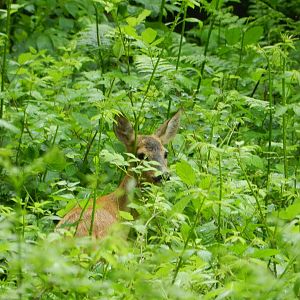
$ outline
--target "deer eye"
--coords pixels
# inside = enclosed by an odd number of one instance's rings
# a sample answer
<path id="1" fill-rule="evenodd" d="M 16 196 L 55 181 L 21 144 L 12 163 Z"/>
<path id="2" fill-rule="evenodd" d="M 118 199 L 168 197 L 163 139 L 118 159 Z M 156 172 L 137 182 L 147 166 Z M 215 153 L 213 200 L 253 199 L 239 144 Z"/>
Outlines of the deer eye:
<path id="1" fill-rule="evenodd" d="M 144 160 L 145 158 L 145 154 L 143 153 L 139 153 L 138 155 L 137 153 L 137 158 L 140 160 Z"/>

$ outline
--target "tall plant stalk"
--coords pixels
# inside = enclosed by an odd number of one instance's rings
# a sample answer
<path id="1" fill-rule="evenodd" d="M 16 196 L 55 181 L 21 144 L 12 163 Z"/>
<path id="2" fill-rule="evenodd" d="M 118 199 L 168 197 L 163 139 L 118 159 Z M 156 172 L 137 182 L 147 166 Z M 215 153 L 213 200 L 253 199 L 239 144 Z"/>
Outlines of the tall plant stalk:
<path id="1" fill-rule="evenodd" d="M 181 54 L 183 38 L 185 30 L 186 17 L 187 11 L 187 3 L 185 3 L 184 6 L 184 12 L 182 28 L 181 33 L 179 48 L 178 53 L 176 65 L 176 71 L 178 70 L 180 58 Z"/>
<path id="2" fill-rule="evenodd" d="M 268 145 L 267 164 L 267 189 L 268 191 L 270 175 L 271 163 L 271 155 L 272 137 L 272 133 L 273 113 L 273 85 L 272 70 L 269 57 L 267 57 L 268 69 L 268 81 L 269 107 L 269 119 L 268 138 Z"/>
<path id="3" fill-rule="evenodd" d="M 1 81 L 1 93 L 5 92 L 4 91 L 4 86 L 6 75 L 7 69 L 6 71 L 7 63 L 7 54 L 9 46 L 10 36 L 10 26 L 11 6 L 11 0 L 7 0 L 6 3 L 7 7 L 6 30 L 6 38 L 4 44 L 2 56 L 2 62 Z M 4 107 L 4 102 L 3 95 L 1 96 L 0 109 L 0 119 L 4 118 L 3 117 Z"/>
<path id="4" fill-rule="evenodd" d="M 167 1 L 163 0 L 161 2 L 161 3 L 159 15 L 159 22 L 162 23 L 163 13 L 165 5 L 165 2 Z"/>
<path id="5" fill-rule="evenodd" d="M 208 32 L 208 36 L 206 42 L 204 50 L 204 61 L 203 61 L 201 66 L 199 79 L 197 84 L 196 93 L 195 93 L 196 95 L 199 91 L 201 84 L 204 72 L 204 70 L 206 62 L 206 58 L 209 44 L 212 31 L 215 21 L 216 17 L 215 14 L 214 14 L 211 21 Z M 215 10 L 218 10 L 219 6 L 219 0 L 217 0 L 216 3 Z"/>
<path id="6" fill-rule="evenodd" d="M 222 165 L 222 158 L 220 153 L 219 156 L 219 160 L 218 164 L 219 172 L 219 199 L 218 212 L 218 236 L 221 240 L 221 215 L 222 207 L 223 189 L 223 182 Z"/>
<path id="7" fill-rule="evenodd" d="M 286 180 L 288 177 L 288 171 L 287 152 L 287 115 L 285 112 L 282 117 L 283 127 L 282 131 L 283 139 L 283 152 L 284 176 Z M 285 50 L 282 55 L 282 103 L 283 107 L 286 107 L 287 103 L 286 94 L 286 82 L 285 78 L 286 64 L 286 59 L 285 54 L 286 56 Z"/>
<path id="8" fill-rule="evenodd" d="M 100 46 L 101 46 L 100 36 L 99 29 L 99 16 L 97 6 L 95 2 L 93 2 L 94 10 L 95 8 L 96 24 L 96 35 L 97 39 L 98 55 L 100 63 L 102 73 L 104 73 L 104 65 L 103 58 Z"/>

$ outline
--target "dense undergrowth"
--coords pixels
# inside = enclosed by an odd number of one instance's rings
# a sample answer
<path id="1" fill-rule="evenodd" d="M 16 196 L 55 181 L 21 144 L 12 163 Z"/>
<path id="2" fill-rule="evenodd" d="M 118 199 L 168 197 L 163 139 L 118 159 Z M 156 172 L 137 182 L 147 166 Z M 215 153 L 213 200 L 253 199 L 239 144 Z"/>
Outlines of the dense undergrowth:
<path id="1" fill-rule="evenodd" d="M 298 299 L 300 295 L 300 199 L 299 195 L 300 77 L 299 8 L 296 1 L 290 1 L 287 8 L 285 1 L 247 1 L 246 17 L 239 17 L 232 11 L 239 1 L 203 0 L 162 1 L 80 0 L 59 1 L 19 0 L 14 5 L 8 0 L 0 13 L 1 30 L 0 191 L 0 299 Z M 169 148 L 169 163 L 172 175 L 170 180 L 159 186 L 148 186 L 134 196 L 130 206 L 138 212 L 139 218 L 133 220 L 130 214 L 122 214 L 123 220 L 106 240 L 73 239 L 71 232 L 64 237 L 54 232 L 56 222 L 77 203 L 83 203 L 95 195 L 103 195 L 115 189 L 123 175 L 128 157 L 112 131 L 113 116 L 118 112 L 126 114 L 139 132 L 150 133 L 181 106 L 184 110 L 180 131 Z M 125 227 L 131 232 L 126 240 L 123 234 Z"/>

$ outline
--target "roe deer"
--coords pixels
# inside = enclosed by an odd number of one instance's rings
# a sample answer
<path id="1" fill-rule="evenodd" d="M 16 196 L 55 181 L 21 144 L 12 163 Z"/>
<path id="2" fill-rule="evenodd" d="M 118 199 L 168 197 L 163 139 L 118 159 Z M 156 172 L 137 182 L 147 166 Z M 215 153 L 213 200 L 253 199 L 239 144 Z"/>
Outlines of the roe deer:
<path id="1" fill-rule="evenodd" d="M 156 161 L 155 167 L 160 174 L 158 176 L 156 171 L 144 171 L 141 175 L 141 180 L 154 183 L 159 183 L 163 178 L 168 179 L 167 162 L 167 150 L 163 147 L 170 142 L 175 136 L 179 127 L 181 111 L 179 110 L 173 117 L 163 123 L 158 129 L 155 134 L 149 135 L 137 135 L 135 139 L 135 133 L 133 128 L 129 121 L 123 116 L 116 116 L 115 120 L 114 129 L 115 134 L 120 141 L 124 143 L 128 152 L 135 153 L 140 160 Z M 105 236 L 114 223 L 118 222 L 119 216 L 119 211 L 127 210 L 128 194 L 132 186 L 131 182 L 134 176 L 129 170 L 119 186 L 114 192 L 96 199 L 96 205 L 94 211 L 94 221 L 92 225 L 92 235 L 97 238 L 101 238 Z M 76 225 L 76 236 L 88 236 L 90 230 L 93 211 L 93 199 L 90 199 L 88 205 L 84 210 L 80 207 L 75 207 L 62 218 L 56 228 L 68 226 Z"/>

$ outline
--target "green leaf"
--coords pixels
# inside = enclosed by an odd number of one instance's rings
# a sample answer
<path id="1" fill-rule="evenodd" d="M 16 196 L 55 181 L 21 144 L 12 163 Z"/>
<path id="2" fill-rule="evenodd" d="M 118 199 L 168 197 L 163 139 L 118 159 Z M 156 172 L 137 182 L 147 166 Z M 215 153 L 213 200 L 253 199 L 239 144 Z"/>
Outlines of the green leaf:
<path id="1" fill-rule="evenodd" d="M 275 113 L 275 117 L 280 117 L 286 113 L 288 109 L 288 108 L 287 106 L 283 106 L 281 105 L 277 107 Z"/>
<path id="2" fill-rule="evenodd" d="M 296 199 L 298 200 L 293 204 L 289 206 L 285 209 L 280 211 L 279 214 L 279 218 L 285 220 L 291 220 L 297 217 L 298 216 L 300 216 L 300 199 Z"/>
<path id="3" fill-rule="evenodd" d="M 10 123 L 2 119 L 0 119 L 0 129 L 1 127 L 9 130 L 14 133 L 19 133 L 19 129 Z"/>
<path id="4" fill-rule="evenodd" d="M 257 43 L 261 36 L 262 36 L 263 32 L 263 27 L 261 26 L 254 26 L 256 27 L 252 27 L 247 30 L 244 35 L 244 41 L 243 39 L 244 46 L 251 44 Z"/>
<path id="5" fill-rule="evenodd" d="M 53 47 L 51 39 L 48 35 L 44 34 L 42 35 L 40 35 L 37 39 L 36 44 L 37 42 L 37 46 L 39 50 L 46 49 L 52 49 Z"/>
<path id="6" fill-rule="evenodd" d="M 229 45 L 233 45 L 239 42 L 241 38 L 241 29 L 239 27 L 235 27 L 233 28 L 227 29 L 225 32 L 225 36 L 226 40 Z"/>
<path id="7" fill-rule="evenodd" d="M 54 148 L 46 154 L 44 158 L 44 160 L 47 165 L 48 169 L 52 170 L 53 171 L 61 171 L 65 168 L 66 164 L 65 158 L 62 152 L 57 148 Z"/>
<path id="8" fill-rule="evenodd" d="M 298 300 L 300 297 L 300 277 L 298 277 L 294 284 L 293 290 L 295 294 L 295 295 L 297 298 Z"/>
<path id="9" fill-rule="evenodd" d="M 137 18 L 133 17 L 128 17 L 127 19 L 126 17 L 126 22 L 127 22 L 129 26 L 134 27 L 137 25 Z"/>
<path id="10" fill-rule="evenodd" d="M 157 35 L 157 32 L 151 28 L 147 28 L 146 30 L 142 32 L 141 37 L 142 35 L 142 40 L 145 42 L 149 43 L 149 44 L 153 42 L 155 39 Z"/>
<path id="11" fill-rule="evenodd" d="M 275 255 L 280 253 L 280 251 L 276 249 L 256 249 L 251 255 L 251 257 L 260 258 L 268 258 Z"/>
<path id="12" fill-rule="evenodd" d="M 134 220 L 133 216 L 128 212 L 126 211 L 119 211 L 119 215 L 122 219 L 130 221 Z"/>
<path id="13" fill-rule="evenodd" d="M 151 13 L 151 11 L 146 9 L 144 9 L 137 18 L 137 24 L 139 24 L 146 19 L 146 17 L 150 15 Z"/>
<path id="14" fill-rule="evenodd" d="M 294 112 L 297 116 L 300 116 L 300 105 L 299 104 L 295 104 L 293 105 L 292 105 Z"/>
<path id="15" fill-rule="evenodd" d="M 114 44 L 113 48 L 113 52 L 114 56 L 118 58 L 118 59 L 125 53 L 123 45 L 124 44 L 120 41 L 122 40 L 117 40 Z"/>
<path id="16" fill-rule="evenodd" d="M 125 33 L 130 36 L 136 39 L 139 39 L 139 37 L 135 29 L 135 28 L 132 27 L 128 25 L 123 27 Z"/>
<path id="17" fill-rule="evenodd" d="M 193 169 L 189 163 L 185 161 L 182 161 L 176 164 L 176 171 L 178 175 L 183 182 L 188 185 L 194 185 L 196 181 L 196 177 L 194 169 Z"/>
<path id="18" fill-rule="evenodd" d="M 18 59 L 18 63 L 21 64 L 26 64 L 24 63 L 28 62 L 32 60 L 33 56 L 30 52 L 25 52 L 27 53 L 23 53 L 19 55 Z"/>
<path id="19" fill-rule="evenodd" d="M 185 198 L 184 198 L 179 201 L 174 205 L 172 210 L 171 212 L 172 214 L 177 213 L 182 213 L 182 212 L 190 201 L 191 199 L 191 197 L 187 197 Z"/>

